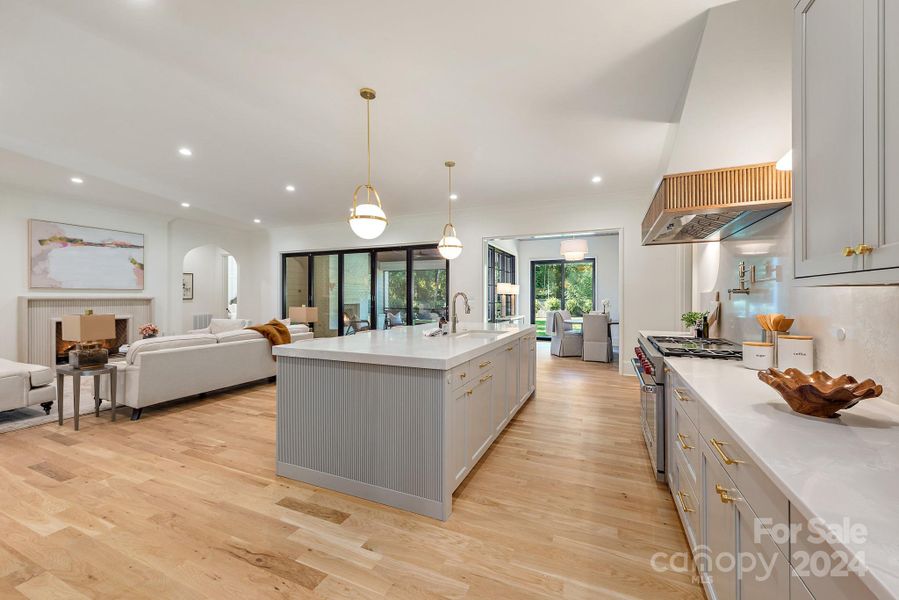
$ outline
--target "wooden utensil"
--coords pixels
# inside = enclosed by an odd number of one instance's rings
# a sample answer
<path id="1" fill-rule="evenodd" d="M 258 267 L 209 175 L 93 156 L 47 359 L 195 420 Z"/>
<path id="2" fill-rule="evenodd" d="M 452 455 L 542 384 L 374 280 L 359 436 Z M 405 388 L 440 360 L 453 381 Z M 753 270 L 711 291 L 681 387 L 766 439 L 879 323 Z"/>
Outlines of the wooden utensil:
<path id="1" fill-rule="evenodd" d="M 755 316 L 757 317 L 756 318 L 763 330 L 768 330 L 768 327 L 766 322 L 765 315 L 759 314 Z"/>
<path id="2" fill-rule="evenodd" d="M 784 315 L 779 313 L 771 314 L 771 323 L 773 331 L 782 331 L 781 326 L 784 319 Z"/>
<path id="3" fill-rule="evenodd" d="M 779 332 L 789 332 L 795 320 L 791 318 L 786 318 L 781 322 Z"/>

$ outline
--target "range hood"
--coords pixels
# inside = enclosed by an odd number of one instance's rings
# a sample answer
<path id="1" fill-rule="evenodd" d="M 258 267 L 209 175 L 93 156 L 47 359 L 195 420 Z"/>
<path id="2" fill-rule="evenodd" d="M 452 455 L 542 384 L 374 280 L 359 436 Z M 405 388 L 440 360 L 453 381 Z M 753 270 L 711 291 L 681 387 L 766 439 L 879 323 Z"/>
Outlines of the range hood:
<path id="1" fill-rule="evenodd" d="M 723 240 L 791 204 L 791 172 L 777 170 L 774 162 L 761 164 L 667 175 L 662 179 L 643 221 L 642 230 L 642 245 L 693 243 Z"/>

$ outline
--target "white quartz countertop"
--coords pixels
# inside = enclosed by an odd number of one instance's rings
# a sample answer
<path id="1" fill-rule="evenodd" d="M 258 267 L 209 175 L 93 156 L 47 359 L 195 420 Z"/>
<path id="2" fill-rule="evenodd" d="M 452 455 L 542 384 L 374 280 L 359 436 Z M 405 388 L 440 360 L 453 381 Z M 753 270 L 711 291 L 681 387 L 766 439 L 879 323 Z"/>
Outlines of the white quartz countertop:
<path id="1" fill-rule="evenodd" d="M 777 392 L 758 379 L 756 371 L 744 368 L 739 361 L 689 358 L 670 358 L 665 361 L 694 391 L 793 504 L 809 519 L 820 518 L 829 525 L 860 524 L 866 528 L 866 540 L 845 540 L 834 545 L 836 549 L 844 549 L 863 560 L 869 572 L 861 579 L 880 598 L 899 598 L 899 406 L 882 398 L 864 400 L 835 419 L 822 419 L 794 413 Z"/>
<path id="2" fill-rule="evenodd" d="M 424 337 L 423 332 L 436 327 L 436 323 L 407 327 L 396 327 L 389 330 L 379 330 L 342 337 L 321 338 L 277 346 L 272 350 L 275 356 L 295 357 L 444 370 L 449 370 L 469 360 L 499 348 L 510 341 L 535 331 L 534 325 L 519 323 L 458 323 L 457 334 L 433 337 Z"/>

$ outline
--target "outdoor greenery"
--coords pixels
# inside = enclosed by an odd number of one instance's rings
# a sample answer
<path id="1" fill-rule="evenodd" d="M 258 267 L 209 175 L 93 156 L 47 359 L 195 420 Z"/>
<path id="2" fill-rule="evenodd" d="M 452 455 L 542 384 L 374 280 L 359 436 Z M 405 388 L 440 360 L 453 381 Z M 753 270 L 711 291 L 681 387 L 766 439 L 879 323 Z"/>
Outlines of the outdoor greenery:
<path id="1" fill-rule="evenodd" d="M 534 274 L 535 322 L 538 336 L 545 336 L 545 312 L 562 309 L 562 300 L 564 296 L 564 308 L 570 312 L 573 317 L 580 317 L 593 310 L 594 275 L 592 262 L 554 263 L 535 264 Z"/>

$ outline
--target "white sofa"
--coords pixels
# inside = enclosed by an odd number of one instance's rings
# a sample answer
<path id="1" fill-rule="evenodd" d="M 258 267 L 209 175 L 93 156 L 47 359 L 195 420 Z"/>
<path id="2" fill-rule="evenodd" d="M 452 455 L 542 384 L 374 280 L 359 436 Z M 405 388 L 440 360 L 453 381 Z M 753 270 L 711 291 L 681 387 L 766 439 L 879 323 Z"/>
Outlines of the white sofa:
<path id="1" fill-rule="evenodd" d="M 131 344 L 123 361 L 117 364 L 117 404 L 133 407 L 132 420 L 139 418 L 143 408 L 159 403 L 213 391 L 228 387 L 274 377 L 277 363 L 273 360 L 271 344 L 259 333 L 251 330 L 237 329 L 216 334 L 199 333 L 143 339 Z M 307 325 L 290 325 L 292 342 L 309 339 L 313 336 Z M 108 400 L 108 379 L 102 377 L 101 396 Z"/>
<path id="2" fill-rule="evenodd" d="M 56 387 L 54 381 L 54 374 L 51 368 L 41 365 L 20 363 L 0 358 L 0 411 L 6 411 L 40 404 L 48 415 L 56 396 Z"/>

